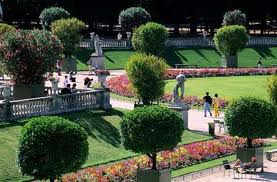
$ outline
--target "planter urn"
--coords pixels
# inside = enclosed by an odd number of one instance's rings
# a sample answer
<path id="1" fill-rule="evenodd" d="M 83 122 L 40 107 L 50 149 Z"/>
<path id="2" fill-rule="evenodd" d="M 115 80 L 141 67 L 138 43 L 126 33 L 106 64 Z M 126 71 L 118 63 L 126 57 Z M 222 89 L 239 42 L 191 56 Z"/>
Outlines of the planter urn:
<path id="1" fill-rule="evenodd" d="M 138 169 L 137 172 L 137 182 L 169 182 L 171 181 L 171 177 L 170 170 L 169 168 L 165 169 L 158 170 L 146 169 Z"/>

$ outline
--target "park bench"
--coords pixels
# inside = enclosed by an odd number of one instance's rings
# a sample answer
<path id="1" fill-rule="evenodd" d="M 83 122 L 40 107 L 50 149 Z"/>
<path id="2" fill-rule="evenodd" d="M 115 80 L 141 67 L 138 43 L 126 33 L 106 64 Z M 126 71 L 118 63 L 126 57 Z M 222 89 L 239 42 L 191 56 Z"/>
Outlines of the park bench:
<path id="1" fill-rule="evenodd" d="M 181 64 L 175 64 L 175 66 L 176 70 L 178 68 L 197 68 L 198 66 L 199 65 L 195 65 Z"/>
<path id="2" fill-rule="evenodd" d="M 275 150 L 271 150 L 266 152 L 265 151 L 266 157 L 269 161 L 277 162 L 277 149 L 273 149 Z"/>
<path id="3" fill-rule="evenodd" d="M 273 68 L 277 68 L 277 64 L 271 64 L 272 69 Z"/>

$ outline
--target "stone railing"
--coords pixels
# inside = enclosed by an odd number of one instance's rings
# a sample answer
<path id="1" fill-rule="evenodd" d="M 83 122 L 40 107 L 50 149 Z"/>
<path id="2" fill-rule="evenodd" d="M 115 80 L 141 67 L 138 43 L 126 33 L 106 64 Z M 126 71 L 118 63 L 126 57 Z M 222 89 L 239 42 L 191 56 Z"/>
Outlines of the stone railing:
<path id="1" fill-rule="evenodd" d="M 110 101 L 110 97 L 109 92 L 102 90 L 96 91 L 88 91 L 77 93 L 65 95 L 54 95 L 46 97 L 27 99 L 22 100 L 8 101 L 0 103 L 0 121 L 5 121 L 14 120 L 36 116 L 48 115 L 82 110 L 99 108 L 106 109 L 111 108 Z"/>
<path id="2" fill-rule="evenodd" d="M 187 38 L 169 38 L 166 42 L 166 46 L 169 47 L 185 48 L 190 47 L 214 47 L 215 45 L 212 38 L 204 38 L 206 39 L 199 37 L 189 37 Z M 101 39 L 100 43 L 101 43 L 102 48 L 112 48 L 125 49 L 132 48 L 131 41 L 125 39 L 121 40 L 113 39 Z M 277 37 L 250 37 L 250 39 L 247 45 L 248 46 L 277 46 Z M 81 41 L 79 46 L 81 47 L 88 48 L 93 48 L 93 44 L 92 44 L 90 39 L 85 39 Z"/>
<path id="3" fill-rule="evenodd" d="M 126 39 L 122 40 L 112 39 L 101 39 L 100 42 L 102 48 L 112 48 L 125 49 L 132 48 L 131 41 Z M 79 46 L 85 48 L 93 48 L 94 46 L 91 42 L 91 40 L 89 39 L 84 39 L 80 42 Z"/>

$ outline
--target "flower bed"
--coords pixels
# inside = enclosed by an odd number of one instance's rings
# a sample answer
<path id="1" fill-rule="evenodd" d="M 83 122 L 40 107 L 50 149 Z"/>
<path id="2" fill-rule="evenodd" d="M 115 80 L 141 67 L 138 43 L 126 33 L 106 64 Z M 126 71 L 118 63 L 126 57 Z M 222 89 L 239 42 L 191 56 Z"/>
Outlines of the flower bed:
<path id="1" fill-rule="evenodd" d="M 163 151 L 159 153 L 157 158 L 158 162 L 158 166 L 160 169 L 169 167 L 170 166 L 173 170 L 194 164 L 214 159 L 228 155 L 234 154 L 237 146 L 245 145 L 246 139 L 230 137 L 223 137 L 225 138 L 211 140 L 207 141 L 194 143 L 180 146 L 172 150 Z M 62 177 L 62 182 L 75 181 L 86 181 L 109 182 L 126 182 L 135 181 L 135 176 L 138 166 L 141 168 L 147 168 L 151 163 L 147 156 L 143 155 L 138 157 L 108 165 L 101 166 L 95 167 L 89 167 L 74 173 L 69 174 Z M 259 139 L 253 141 L 253 145 L 260 146 L 264 144 L 263 140 Z"/>
<path id="2" fill-rule="evenodd" d="M 110 79 L 107 81 L 107 85 L 112 93 L 114 93 L 121 96 L 128 97 L 134 97 L 134 93 L 132 90 L 132 86 L 131 86 L 128 78 L 127 75 L 119 75 L 121 76 L 114 77 Z M 202 106 L 203 104 L 203 99 L 196 96 L 185 96 L 183 100 L 185 103 L 191 106 Z M 173 99 L 173 94 L 166 93 L 161 99 L 161 102 L 170 103 Z M 221 98 L 219 100 L 219 105 L 221 108 L 225 108 L 228 104 L 229 103 L 228 100 Z"/>
<path id="3" fill-rule="evenodd" d="M 210 77 L 229 76 L 238 76 L 257 75 L 266 75 L 277 74 L 277 68 L 223 68 L 207 68 L 203 69 L 168 69 L 166 72 L 166 78 L 169 79 L 175 79 L 178 74 L 181 73 L 185 75 L 185 76 L 189 78 L 194 77 Z"/>

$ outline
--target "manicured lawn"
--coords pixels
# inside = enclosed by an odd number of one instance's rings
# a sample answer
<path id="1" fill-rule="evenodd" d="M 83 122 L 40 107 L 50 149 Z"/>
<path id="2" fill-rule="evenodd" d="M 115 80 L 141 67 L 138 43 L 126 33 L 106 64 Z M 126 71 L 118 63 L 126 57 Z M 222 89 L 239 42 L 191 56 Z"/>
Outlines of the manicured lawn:
<path id="1" fill-rule="evenodd" d="M 217 77 L 195 78 L 189 78 L 185 84 L 185 95 L 187 95 L 203 97 L 207 91 L 210 92 L 211 97 L 216 93 L 218 93 L 220 98 L 228 98 L 226 99 L 237 98 L 243 96 L 254 96 L 262 98 L 267 99 L 266 85 L 266 81 L 269 76 L 237 76 L 233 77 Z M 173 90 L 176 84 L 176 80 L 168 80 L 165 90 L 166 93 L 172 93 Z"/>
<path id="2" fill-rule="evenodd" d="M 81 125 L 85 130 L 88 134 L 89 150 L 89 155 L 87 160 L 85 166 L 95 165 L 123 159 L 134 156 L 139 154 L 124 150 L 121 145 L 119 129 L 119 125 L 121 118 L 126 111 L 122 110 L 116 110 L 114 109 L 107 112 L 103 111 L 98 111 L 92 110 L 75 113 L 66 114 L 61 116 L 66 118 Z M 16 153 L 21 126 L 24 123 L 15 123 L 13 124 L 4 124 L 0 125 L 0 181 L 15 181 L 25 179 L 30 179 L 27 177 L 23 178 L 16 166 Z M 203 135 L 188 131 L 185 131 L 183 135 L 181 144 L 189 143 L 204 140 L 210 139 L 211 137 Z"/>
<path id="3" fill-rule="evenodd" d="M 187 64 L 191 65 L 195 64 L 201 67 L 217 67 L 221 66 L 221 57 L 219 53 L 215 49 L 211 48 L 189 48 L 177 49 L 167 48 L 164 53 L 167 63 L 171 67 L 175 67 L 175 64 Z M 247 48 L 239 53 L 239 67 L 255 67 L 259 57 L 262 57 L 263 61 L 262 62 L 263 66 L 271 66 L 271 64 L 277 64 L 277 47 L 258 47 L 254 48 Z M 135 53 L 133 50 L 119 49 L 104 49 L 104 53 L 106 57 L 105 64 L 107 69 L 123 69 L 127 62 L 130 56 Z M 86 49 L 80 49 L 77 53 L 76 57 L 79 59 L 78 70 L 87 70 L 86 62 L 90 59 L 90 55 L 93 51 Z"/>

